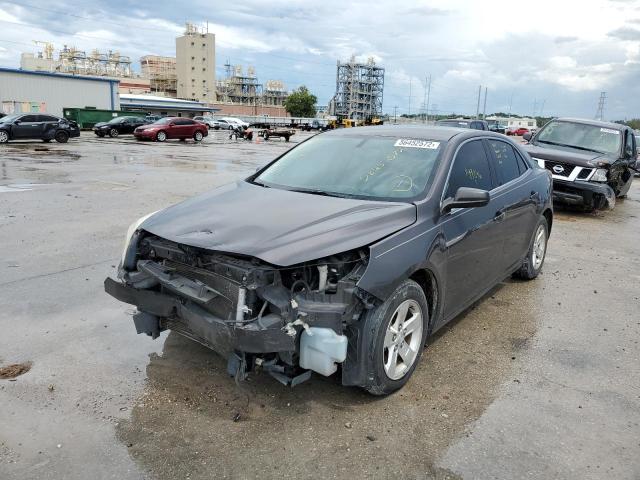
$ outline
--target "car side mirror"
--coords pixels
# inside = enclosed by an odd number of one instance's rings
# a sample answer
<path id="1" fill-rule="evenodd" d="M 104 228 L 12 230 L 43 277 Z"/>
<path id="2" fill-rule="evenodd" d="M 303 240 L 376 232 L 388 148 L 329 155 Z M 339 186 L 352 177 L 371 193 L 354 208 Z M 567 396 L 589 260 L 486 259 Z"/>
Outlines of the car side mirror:
<path id="1" fill-rule="evenodd" d="M 523 140 L 527 141 L 528 143 L 531 140 L 532 136 L 533 135 L 529 132 L 523 134 Z"/>
<path id="2" fill-rule="evenodd" d="M 448 212 L 455 208 L 469 208 L 485 206 L 490 202 L 490 194 L 488 191 L 469 187 L 460 187 L 456 192 L 455 197 L 445 199 L 441 209 L 443 214 Z"/>
<path id="3" fill-rule="evenodd" d="M 21 122 L 21 120 L 16 120 L 13 122 L 15 125 L 19 125 Z"/>

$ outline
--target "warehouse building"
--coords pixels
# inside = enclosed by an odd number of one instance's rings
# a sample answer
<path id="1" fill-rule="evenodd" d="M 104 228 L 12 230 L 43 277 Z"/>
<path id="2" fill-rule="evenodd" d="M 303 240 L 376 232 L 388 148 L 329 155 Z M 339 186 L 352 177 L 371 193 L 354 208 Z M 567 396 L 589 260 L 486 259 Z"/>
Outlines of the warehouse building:
<path id="1" fill-rule="evenodd" d="M 199 32 L 196 26 L 187 22 L 185 31 L 183 36 L 176 38 L 177 97 L 198 101 L 215 101 L 216 78 L 215 73 L 215 35 L 207 32 Z"/>
<path id="2" fill-rule="evenodd" d="M 208 115 L 219 110 L 219 108 L 212 107 L 203 102 L 147 95 L 121 94 L 120 99 L 122 111 L 138 112 L 152 115 L 171 116 L 181 116 L 188 117 Z"/>
<path id="3" fill-rule="evenodd" d="M 30 71 L 0 67 L 0 104 L 2 113 L 8 114 L 13 113 L 43 112 L 62 117 L 64 108 L 90 108 L 112 110 L 119 110 L 120 106 L 118 90 L 118 80 L 114 79 L 44 72 Z"/>

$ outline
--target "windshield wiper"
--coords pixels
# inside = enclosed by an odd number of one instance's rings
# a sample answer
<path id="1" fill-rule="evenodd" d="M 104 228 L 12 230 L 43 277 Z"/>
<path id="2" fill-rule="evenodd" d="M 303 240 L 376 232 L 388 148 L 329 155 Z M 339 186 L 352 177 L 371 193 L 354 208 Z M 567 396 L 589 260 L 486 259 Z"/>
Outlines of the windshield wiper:
<path id="1" fill-rule="evenodd" d="M 538 140 L 539 143 L 543 143 L 548 144 L 570 148 L 578 149 L 579 150 L 588 151 L 601 154 L 605 154 L 607 152 L 604 152 L 597 150 L 585 147 L 578 146 L 549 141 L 542 140 Z"/>
<path id="2" fill-rule="evenodd" d="M 347 194 L 345 194 L 334 192 L 328 192 L 324 190 L 318 189 L 296 188 L 287 188 L 288 191 L 296 192 L 301 193 L 306 193 L 315 195 L 335 197 L 342 198 L 346 198 L 351 197 Z"/>

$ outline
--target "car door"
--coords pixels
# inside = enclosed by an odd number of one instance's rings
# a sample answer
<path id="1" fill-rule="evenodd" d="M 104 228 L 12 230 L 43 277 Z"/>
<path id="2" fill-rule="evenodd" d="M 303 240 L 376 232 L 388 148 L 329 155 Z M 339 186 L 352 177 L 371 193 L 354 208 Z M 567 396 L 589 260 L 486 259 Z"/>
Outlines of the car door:
<path id="1" fill-rule="evenodd" d="M 440 228 L 444 238 L 447 255 L 445 299 L 445 317 L 449 319 L 464 309 L 472 301 L 496 282 L 500 272 L 495 269 L 496 260 L 502 246 L 502 224 L 495 219 L 496 203 L 492 198 L 486 206 L 473 208 L 455 209 L 440 217 Z M 491 191 L 496 184 L 485 146 L 481 139 L 473 139 L 462 144 L 455 154 L 442 200 L 455 196 L 455 192 L 461 187 L 470 187 Z"/>
<path id="2" fill-rule="evenodd" d="M 637 159 L 637 146 L 634 132 L 629 129 L 625 131 L 624 146 L 622 154 L 622 159 L 614 164 L 614 168 L 618 169 L 618 195 L 622 196 L 627 194 L 633 181 L 633 172 L 630 168 L 634 167 Z"/>
<path id="3" fill-rule="evenodd" d="M 35 114 L 28 114 L 17 119 L 12 128 L 13 134 L 13 138 L 18 139 L 29 139 L 40 138 L 40 134 L 41 124 Z"/>
<path id="4" fill-rule="evenodd" d="M 530 178 L 530 168 L 516 149 L 509 142 L 498 139 L 489 138 L 485 140 L 498 184 L 497 188 L 491 192 L 496 208 L 496 221 L 502 223 L 504 231 L 502 253 L 498 258 L 499 263 L 504 275 L 508 275 L 513 268 L 521 263 L 528 249 L 532 233 L 538 220 L 537 215 L 537 206 L 541 196 L 528 185 Z"/>
<path id="5" fill-rule="evenodd" d="M 53 138 L 58 127 L 60 119 L 56 117 L 48 115 L 38 115 L 38 119 L 41 127 L 40 132 L 41 138 L 45 138 L 48 139 Z"/>

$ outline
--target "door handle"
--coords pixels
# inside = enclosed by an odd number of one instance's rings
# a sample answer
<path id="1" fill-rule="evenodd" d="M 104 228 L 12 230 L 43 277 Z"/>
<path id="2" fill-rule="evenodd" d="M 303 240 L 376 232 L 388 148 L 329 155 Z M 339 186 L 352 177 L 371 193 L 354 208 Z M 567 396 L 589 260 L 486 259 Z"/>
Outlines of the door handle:
<path id="1" fill-rule="evenodd" d="M 497 211 L 494 217 L 494 221 L 500 222 L 500 221 L 504 220 L 505 216 L 505 210 L 503 209 Z"/>
<path id="2" fill-rule="evenodd" d="M 537 200 L 539 199 L 539 195 L 538 192 L 532 191 L 529 197 L 530 199 L 538 201 Z"/>

